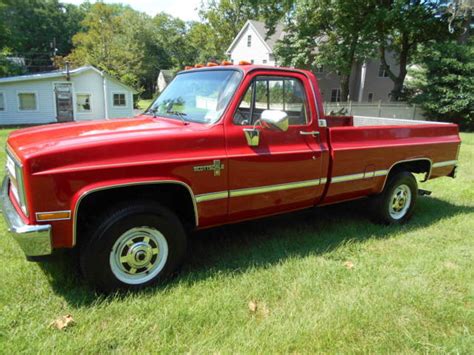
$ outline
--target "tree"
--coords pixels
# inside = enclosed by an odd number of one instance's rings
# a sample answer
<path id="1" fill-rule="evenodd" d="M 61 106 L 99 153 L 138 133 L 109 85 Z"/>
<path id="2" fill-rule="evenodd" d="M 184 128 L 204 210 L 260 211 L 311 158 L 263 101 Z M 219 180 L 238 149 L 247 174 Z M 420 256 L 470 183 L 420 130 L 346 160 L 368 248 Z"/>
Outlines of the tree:
<path id="1" fill-rule="evenodd" d="M 211 60 L 220 60 L 225 59 L 225 51 L 220 47 L 218 42 L 214 40 L 216 34 L 209 24 L 197 22 L 192 22 L 186 36 L 186 47 L 191 49 L 190 58 L 187 64 L 201 63 L 205 63 Z"/>
<path id="2" fill-rule="evenodd" d="M 454 122 L 460 124 L 462 129 L 474 131 L 474 44 L 472 40 L 466 44 L 460 44 L 455 41 L 434 44 L 424 47 L 419 58 L 421 68 L 413 71 L 411 75 L 415 78 L 409 82 L 410 101 L 421 104 L 429 119 Z"/>
<path id="3" fill-rule="evenodd" d="M 72 48 L 72 35 L 80 30 L 80 23 L 83 18 L 87 5 L 78 7 L 74 5 L 60 3 L 58 0 L 0 0 L 0 49 L 7 48 L 11 51 L 12 55 L 24 58 L 31 71 L 38 71 L 51 68 L 51 58 L 56 54 L 64 55 L 69 53 Z"/>
<path id="4" fill-rule="evenodd" d="M 142 65 L 144 56 L 144 50 L 143 43 L 140 39 L 141 24 L 145 21 L 144 16 L 146 16 L 121 5 L 108 5 L 97 1 L 91 8 L 82 22 L 85 31 L 77 33 L 73 38 L 74 51 L 66 58 L 75 65 L 90 64 L 116 77 L 126 84 L 138 89 L 140 88 L 140 78 L 143 73 Z"/>
<path id="5" fill-rule="evenodd" d="M 413 63 L 413 60 L 420 46 L 431 41 L 441 41 L 447 39 L 450 35 L 448 29 L 447 16 L 443 15 L 444 6 L 447 1 L 427 0 L 378 0 L 375 15 L 375 26 L 378 38 L 378 48 L 380 61 L 388 75 L 394 84 L 391 93 L 391 101 L 398 101 L 402 96 L 403 87 L 407 73 L 408 66 Z M 391 52 L 395 54 L 398 63 L 397 68 L 390 67 L 387 61 L 387 54 Z"/>
<path id="6" fill-rule="evenodd" d="M 24 67 L 21 65 L 10 59 L 11 55 L 11 51 L 7 48 L 5 48 L 0 51 L 0 77 L 4 77 L 9 76 L 24 74 Z"/>
<path id="7" fill-rule="evenodd" d="M 265 13 L 270 15 L 267 22 L 271 26 L 275 26 L 277 18 L 276 14 L 280 13 L 280 18 L 286 17 L 286 38 L 276 47 L 276 54 L 283 64 L 313 69 L 321 65 L 341 74 L 341 96 L 344 101 L 349 98 L 349 88 L 352 71 L 354 65 L 363 61 L 374 53 L 374 47 L 373 43 L 375 38 L 370 15 L 373 10 L 374 2 L 370 0 L 363 2 L 355 0 L 316 0 L 314 1 L 296 1 L 292 4 L 288 3 L 282 5 L 275 11 L 266 10 Z"/>

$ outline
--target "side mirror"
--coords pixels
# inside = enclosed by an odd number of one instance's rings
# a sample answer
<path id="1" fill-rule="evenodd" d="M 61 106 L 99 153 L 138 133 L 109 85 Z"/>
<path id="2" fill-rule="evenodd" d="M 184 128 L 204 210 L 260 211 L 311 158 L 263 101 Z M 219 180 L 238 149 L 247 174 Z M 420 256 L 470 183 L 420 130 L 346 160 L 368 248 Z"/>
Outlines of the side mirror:
<path id="1" fill-rule="evenodd" d="M 284 132 L 288 130 L 289 124 L 289 119 L 287 113 L 283 111 L 279 110 L 264 110 L 261 115 L 260 121 L 263 128 Z"/>

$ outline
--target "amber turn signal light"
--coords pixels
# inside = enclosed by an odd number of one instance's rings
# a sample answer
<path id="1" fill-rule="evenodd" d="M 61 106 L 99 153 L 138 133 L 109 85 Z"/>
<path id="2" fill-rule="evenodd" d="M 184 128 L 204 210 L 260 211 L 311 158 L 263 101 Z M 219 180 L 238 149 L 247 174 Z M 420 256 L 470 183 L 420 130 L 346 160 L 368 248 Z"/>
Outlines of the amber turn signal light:
<path id="1" fill-rule="evenodd" d="M 248 61 L 242 60 L 243 61 L 239 61 L 239 65 L 251 65 L 252 63 Z"/>
<path id="2" fill-rule="evenodd" d="M 208 61 L 207 66 L 210 67 L 218 66 L 218 64 L 213 62 L 209 62 Z"/>
<path id="3" fill-rule="evenodd" d="M 36 220 L 39 221 L 62 220 L 65 219 L 70 219 L 71 217 L 71 212 L 69 211 L 58 211 L 56 212 L 42 212 L 36 213 Z"/>
<path id="4" fill-rule="evenodd" d="M 230 61 L 223 60 L 221 63 L 221 65 L 225 65 L 223 66 L 227 65 L 231 65 L 234 64 Z"/>
<path id="5" fill-rule="evenodd" d="M 195 64 L 196 65 L 193 67 L 197 68 L 201 68 L 205 66 L 202 64 Z"/>

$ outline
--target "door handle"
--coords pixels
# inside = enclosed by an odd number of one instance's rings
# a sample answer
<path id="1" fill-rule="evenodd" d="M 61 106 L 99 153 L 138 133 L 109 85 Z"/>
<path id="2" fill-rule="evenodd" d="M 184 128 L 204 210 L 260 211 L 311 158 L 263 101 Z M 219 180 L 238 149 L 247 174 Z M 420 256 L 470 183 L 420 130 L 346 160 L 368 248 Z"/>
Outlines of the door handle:
<path id="1" fill-rule="evenodd" d="M 321 133 L 320 132 L 316 131 L 308 131 L 310 132 L 304 131 L 300 131 L 300 134 L 303 135 L 308 135 L 317 136 Z"/>

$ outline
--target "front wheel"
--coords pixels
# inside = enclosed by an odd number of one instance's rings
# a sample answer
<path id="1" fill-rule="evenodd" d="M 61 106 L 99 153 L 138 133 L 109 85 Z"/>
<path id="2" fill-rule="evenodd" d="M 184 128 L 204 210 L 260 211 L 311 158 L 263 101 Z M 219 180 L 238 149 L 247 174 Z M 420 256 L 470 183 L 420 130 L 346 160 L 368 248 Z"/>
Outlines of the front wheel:
<path id="1" fill-rule="evenodd" d="M 382 193 L 376 196 L 372 200 L 372 209 L 376 221 L 385 224 L 402 224 L 409 220 L 413 214 L 416 203 L 418 190 L 416 178 L 411 173 L 407 172 L 400 172 L 390 177 Z"/>
<path id="2" fill-rule="evenodd" d="M 186 250 L 186 237 L 184 229 L 176 215 L 166 208 L 156 203 L 144 201 L 138 201 L 127 205 L 119 206 L 105 215 L 93 229 L 89 236 L 88 240 L 82 247 L 80 253 L 80 264 L 83 273 L 88 282 L 98 289 L 107 292 L 122 289 L 137 289 L 157 283 L 173 273 L 180 265 L 184 258 Z"/>

